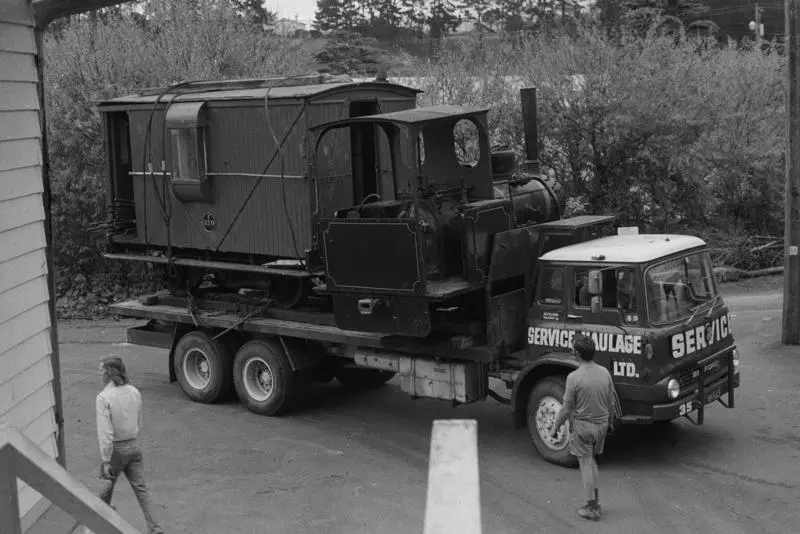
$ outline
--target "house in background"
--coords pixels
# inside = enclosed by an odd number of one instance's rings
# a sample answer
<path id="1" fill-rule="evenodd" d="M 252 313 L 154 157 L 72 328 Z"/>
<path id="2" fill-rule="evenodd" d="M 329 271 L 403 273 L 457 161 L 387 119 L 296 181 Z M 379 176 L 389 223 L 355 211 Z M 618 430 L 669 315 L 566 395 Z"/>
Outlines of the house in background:
<path id="1" fill-rule="evenodd" d="M 273 23 L 265 27 L 266 30 L 276 35 L 292 37 L 299 37 L 307 35 L 312 24 L 296 19 L 280 18 Z"/>

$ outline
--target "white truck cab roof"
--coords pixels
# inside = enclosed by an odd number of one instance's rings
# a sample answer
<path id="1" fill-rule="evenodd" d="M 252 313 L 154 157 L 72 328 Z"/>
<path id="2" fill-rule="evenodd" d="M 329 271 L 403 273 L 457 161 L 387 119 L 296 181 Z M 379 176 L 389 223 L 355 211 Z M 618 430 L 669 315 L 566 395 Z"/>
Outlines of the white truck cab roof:
<path id="1" fill-rule="evenodd" d="M 636 235 L 617 235 L 605 237 L 552 250 L 539 258 L 542 261 L 565 262 L 607 263 L 646 263 L 665 256 L 707 245 L 702 239 L 694 236 L 666 234 L 640 234 Z"/>

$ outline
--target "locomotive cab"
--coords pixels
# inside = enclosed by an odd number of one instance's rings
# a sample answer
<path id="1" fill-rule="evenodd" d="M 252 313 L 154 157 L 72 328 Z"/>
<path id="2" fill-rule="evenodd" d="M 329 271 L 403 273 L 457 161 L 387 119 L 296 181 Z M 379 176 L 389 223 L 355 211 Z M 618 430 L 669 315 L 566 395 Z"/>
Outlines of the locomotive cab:
<path id="1" fill-rule="evenodd" d="M 329 164 L 333 142 L 342 132 L 370 125 L 384 140 L 389 153 L 390 170 L 380 173 L 352 173 L 346 178 L 351 181 L 353 203 L 335 205 L 344 197 L 324 198 L 319 192 L 326 188 L 315 186 L 317 211 L 315 249 L 324 266 L 325 284 L 318 291 L 332 296 L 334 311 L 339 327 L 425 337 L 433 331 L 440 309 L 458 309 L 466 314 L 458 319 L 464 324 L 474 320 L 485 326 L 487 317 L 472 311 L 486 308 L 469 304 L 469 299 L 484 300 L 495 236 L 521 227 L 560 219 L 554 194 L 541 183 L 528 179 L 526 183 L 540 184 L 539 188 L 521 188 L 525 197 L 513 197 L 520 185 L 507 180 L 505 193 L 499 188 L 493 172 L 487 123 L 487 109 L 450 106 L 433 106 L 335 121 L 315 127 L 311 176 L 317 184 L 330 183 L 341 170 Z M 383 176 L 378 184 L 359 183 L 360 176 Z M 353 160 L 351 169 L 364 168 L 365 161 Z M 517 219 L 518 208 L 525 210 L 521 221 Z M 359 195 L 372 187 L 375 192 Z M 355 155 L 359 151 L 342 151 Z"/>

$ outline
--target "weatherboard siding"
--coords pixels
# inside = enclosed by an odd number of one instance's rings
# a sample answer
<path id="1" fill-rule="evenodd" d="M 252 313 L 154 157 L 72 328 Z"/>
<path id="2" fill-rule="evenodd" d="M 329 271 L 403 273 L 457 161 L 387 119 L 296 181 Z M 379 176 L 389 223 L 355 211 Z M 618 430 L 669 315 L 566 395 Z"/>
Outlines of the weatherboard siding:
<path id="1" fill-rule="evenodd" d="M 10 422 L 54 459 L 57 455 L 57 428 L 55 414 L 56 401 L 53 386 L 51 327 L 48 305 L 50 298 L 47 277 L 46 247 L 40 112 L 37 89 L 36 42 L 29 7 L 24 0 L 5 1 L 0 13 L 0 419 Z M 47 508 L 47 501 L 32 488 L 19 482 L 19 504 L 23 526 L 26 530 Z"/>

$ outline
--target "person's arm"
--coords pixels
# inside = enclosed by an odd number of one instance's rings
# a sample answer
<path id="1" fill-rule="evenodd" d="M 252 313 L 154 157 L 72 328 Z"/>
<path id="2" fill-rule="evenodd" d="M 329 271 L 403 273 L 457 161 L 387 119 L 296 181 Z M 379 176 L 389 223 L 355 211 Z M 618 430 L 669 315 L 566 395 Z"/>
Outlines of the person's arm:
<path id="1" fill-rule="evenodd" d="M 96 409 L 97 437 L 101 455 L 101 459 L 103 463 L 110 463 L 113 450 L 113 427 L 111 422 L 110 407 L 107 401 L 99 394 L 96 399 Z"/>
<path id="2" fill-rule="evenodd" d="M 551 433 L 556 434 L 569 416 L 575 404 L 575 396 L 576 392 L 575 385 L 575 381 L 573 375 L 569 374 L 566 381 L 566 386 L 563 405 L 557 416 Z"/>
<path id="3" fill-rule="evenodd" d="M 619 407 L 617 404 L 617 398 L 613 381 L 609 372 L 608 388 L 607 397 L 607 405 L 609 410 L 609 414 L 608 427 L 613 428 L 616 420 Z"/>

